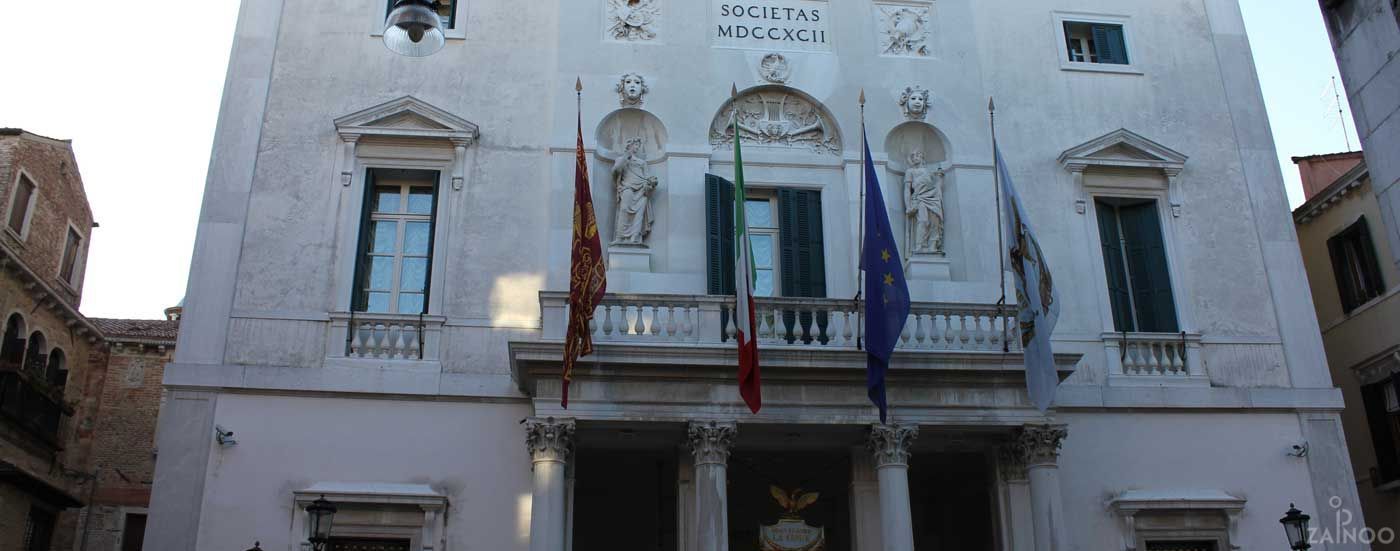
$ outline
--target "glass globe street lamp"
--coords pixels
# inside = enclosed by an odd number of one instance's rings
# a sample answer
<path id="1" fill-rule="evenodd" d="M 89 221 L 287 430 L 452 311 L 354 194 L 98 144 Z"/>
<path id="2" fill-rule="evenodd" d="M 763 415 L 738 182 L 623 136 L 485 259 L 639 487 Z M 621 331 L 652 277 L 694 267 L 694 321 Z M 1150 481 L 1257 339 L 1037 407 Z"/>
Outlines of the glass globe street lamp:
<path id="1" fill-rule="evenodd" d="M 387 18 L 383 36 L 384 43 L 388 49 L 402 55 L 412 57 L 422 57 L 430 55 L 442 49 L 446 41 L 441 18 L 434 8 L 434 0 L 396 0 Z"/>
<path id="2" fill-rule="evenodd" d="M 324 494 L 305 508 L 309 518 L 311 535 L 309 541 L 315 551 L 324 551 L 330 539 L 332 521 L 337 509 L 332 503 L 324 499 Z"/>
<path id="3" fill-rule="evenodd" d="M 1286 532 L 1291 549 L 1295 551 L 1302 551 L 1310 548 L 1308 541 L 1308 523 L 1310 519 L 1309 515 L 1304 514 L 1295 507 L 1294 504 L 1290 503 L 1290 508 L 1280 522 L 1283 526 Z"/>

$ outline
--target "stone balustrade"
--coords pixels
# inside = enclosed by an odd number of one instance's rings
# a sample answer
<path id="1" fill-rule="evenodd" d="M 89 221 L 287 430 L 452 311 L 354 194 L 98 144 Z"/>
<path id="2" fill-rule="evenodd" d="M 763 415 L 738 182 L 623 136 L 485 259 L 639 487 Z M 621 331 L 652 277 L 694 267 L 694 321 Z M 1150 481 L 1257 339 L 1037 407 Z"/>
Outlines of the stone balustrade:
<path id="1" fill-rule="evenodd" d="M 442 317 L 392 314 L 380 314 L 356 312 L 352 315 L 348 313 L 335 313 L 331 315 L 331 337 L 327 344 L 328 357 L 343 357 L 355 359 L 395 360 L 435 360 L 439 358 L 438 349 L 443 323 Z"/>
<path id="2" fill-rule="evenodd" d="M 1159 377 L 1184 379 L 1204 376 L 1200 361 L 1201 335 L 1178 333 L 1112 333 L 1103 335 L 1108 351 L 1111 374 L 1130 377 Z"/>
<path id="3" fill-rule="evenodd" d="M 608 294 L 597 308 L 591 326 L 594 342 L 721 344 L 735 337 L 733 298 L 728 296 L 682 295 Z M 762 297 L 755 299 L 760 344 L 777 346 L 804 346 L 854 349 L 863 337 L 862 307 L 852 300 L 823 298 Z M 960 351 L 1001 351 L 1003 339 L 1007 339 L 1011 351 L 1020 351 L 1013 314 L 994 305 L 974 304 L 915 303 L 897 346 L 899 350 Z M 548 340 L 564 339 L 568 298 L 566 293 L 544 292 L 541 296 L 544 338 Z"/>

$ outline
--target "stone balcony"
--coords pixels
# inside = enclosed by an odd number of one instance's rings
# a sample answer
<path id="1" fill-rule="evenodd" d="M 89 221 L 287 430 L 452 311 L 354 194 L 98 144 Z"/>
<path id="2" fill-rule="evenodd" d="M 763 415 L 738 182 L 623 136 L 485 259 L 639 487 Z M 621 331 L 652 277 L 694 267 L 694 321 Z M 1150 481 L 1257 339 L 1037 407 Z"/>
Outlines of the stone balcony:
<path id="1" fill-rule="evenodd" d="M 709 417 L 723 419 L 748 412 L 738 398 L 732 296 L 608 294 L 597 308 L 592 325 L 595 352 L 576 364 L 567 412 L 560 407 L 562 358 L 567 316 L 567 292 L 541 292 L 542 333 L 539 340 L 510 342 L 512 370 L 522 391 L 534 398 L 537 415 L 566 415 L 582 419 L 644 419 L 678 421 Z M 889 368 L 890 402 L 905 415 L 956 417 L 956 422 L 1002 424 L 1043 419 L 1026 400 L 1023 360 L 1012 312 L 993 304 L 915 303 Z M 864 339 L 859 304 L 845 298 L 756 298 L 759 344 L 765 403 L 762 415 L 774 421 L 835 422 L 863 421 L 871 409 L 864 388 L 866 353 L 857 346 Z M 1062 379 L 1072 372 L 1080 354 L 1056 354 Z"/>

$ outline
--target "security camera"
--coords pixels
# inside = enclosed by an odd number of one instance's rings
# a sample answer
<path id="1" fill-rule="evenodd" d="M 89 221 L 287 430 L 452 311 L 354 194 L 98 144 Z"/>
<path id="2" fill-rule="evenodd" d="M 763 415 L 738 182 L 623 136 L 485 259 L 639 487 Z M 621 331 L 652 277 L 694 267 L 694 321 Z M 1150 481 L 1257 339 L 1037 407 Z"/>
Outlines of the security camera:
<path id="1" fill-rule="evenodd" d="M 1296 444 L 1291 447 L 1292 451 L 1288 452 L 1288 455 L 1293 457 L 1300 458 L 1307 457 L 1309 449 L 1307 441 L 1300 444 Z"/>
<path id="2" fill-rule="evenodd" d="M 237 444 L 237 442 L 233 437 L 233 431 L 226 430 L 222 427 L 217 425 L 215 427 L 215 436 L 218 443 L 223 446 L 232 446 Z"/>

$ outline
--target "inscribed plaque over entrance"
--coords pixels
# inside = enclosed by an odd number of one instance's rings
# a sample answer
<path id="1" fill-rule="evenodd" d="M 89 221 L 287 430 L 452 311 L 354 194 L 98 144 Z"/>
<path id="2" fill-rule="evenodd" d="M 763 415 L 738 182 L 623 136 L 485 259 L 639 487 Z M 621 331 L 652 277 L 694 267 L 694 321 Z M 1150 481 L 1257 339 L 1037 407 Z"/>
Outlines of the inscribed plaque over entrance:
<path id="1" fill-rule="evenodd" d="M 828 21 L 829 2 L 823 0 L 714 0 L 712 4 L 712 44 L 717 47 L 818 52 L 832 51 L 832 41 Z"/>

